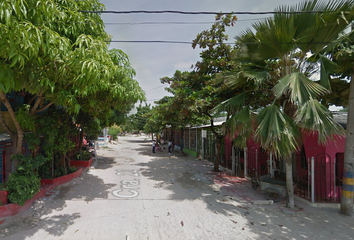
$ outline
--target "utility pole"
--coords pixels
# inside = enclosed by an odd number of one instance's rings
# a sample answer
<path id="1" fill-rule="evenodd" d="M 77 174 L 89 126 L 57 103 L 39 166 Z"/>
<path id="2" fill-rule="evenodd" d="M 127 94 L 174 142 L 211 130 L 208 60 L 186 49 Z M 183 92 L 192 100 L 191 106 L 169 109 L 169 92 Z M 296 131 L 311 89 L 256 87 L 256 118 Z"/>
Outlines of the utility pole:
<path id="1" fill-rule="evenodd" d="M 351 130 L 354 130 L 354 68 L 353 66 L 350 87 L 350 92 L 348 108 L 347 124 L 346 128 L 347 130 L 347 134 L 345 144 L 344 164 L 343 169 L 343 180 L 341 196 L 341 207 L 340 212 L 351 217 L 353 213 L 353 207 L 354 185 L 354 132 Z"/>
<path id="2" fill-rule="evenodd" d="M 343 171 L 343 178 L 341 196 L 341 203 L 340 212 L 345 215 L 352 216 L 353 212 L 354 183 L 354 130 L 354 72 L 354 68 L 353 66 L 352 71 L 350 86 L 349 101 L 348 106 L 347 127 L 346 125 L 347 134 L 345 144 L 344 162 Z M 354 31 L 354 26 L 352 21 L 351 26 L 351 30 Z"/>

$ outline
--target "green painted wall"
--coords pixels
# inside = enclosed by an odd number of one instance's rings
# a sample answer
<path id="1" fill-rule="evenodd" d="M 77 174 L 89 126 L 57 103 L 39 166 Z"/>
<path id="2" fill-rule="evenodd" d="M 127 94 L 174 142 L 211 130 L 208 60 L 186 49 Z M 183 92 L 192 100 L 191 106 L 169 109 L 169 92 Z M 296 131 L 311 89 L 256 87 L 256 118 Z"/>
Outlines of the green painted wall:
<path id="1" fill-rule="evenodd" d="M 198 156 L 197 152 L 184 148 L 183 151 L 183 152 L 192 156 L 197 157 Z"/>

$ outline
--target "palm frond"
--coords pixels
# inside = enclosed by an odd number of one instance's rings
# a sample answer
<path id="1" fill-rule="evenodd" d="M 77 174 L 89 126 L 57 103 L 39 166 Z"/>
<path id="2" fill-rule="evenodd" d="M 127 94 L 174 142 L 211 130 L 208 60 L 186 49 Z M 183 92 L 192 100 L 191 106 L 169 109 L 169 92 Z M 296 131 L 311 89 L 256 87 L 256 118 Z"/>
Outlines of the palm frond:
<path id="1" fill-rule="evenodd" d="M 320 81 L 319 83 L 324 87 L 330 91 L 331 91 L 330 79 L 329 74 L 334 72 L 338 67 L 337 64 L 332 61 L 326 57 L 322 55 L 320 55 L 321 68 L 320 73 Z"/>
<path id="2" fill-rule="evenodd" d="M 242 72 L 236 72 L 238 73 L 230 72 L 225 72 L 227 73 L 218 74 L 215 79 L 215 82 L 220 82 L 224 81 L 225 84 L 229 87 L 233 89 L 237 88 L 241 86 L 247 82 L 247 80 L 244 76 L 243 78 Z"/>
<path id="3" fill-rule="evenodd" d="M 259 124 L 255 132 L 255 140 L 260 143 L 261 146 L 268 151 L 273 153 L 277 156 L 284 156 L 282 157 L 290 156 L 291 153 L 297 150 L 301 141 L 300 132 L 298 128 L 294 123 L 293 119 L 288 116 L 280 111 L 279 107 L 275 105 L 270 106 L 265 108 L 258 114 L 258 120 Z"/>
<path id="4" fill-rule="evenodd" d="M 310 80 L 304 74 L 296 72 L 298 73 L 292 73 L 287 75 L 281 79 L 280 79 L 278 84 L 273 88 L 273 90 L 278 98 L 282 96 L 282 95 L 286 93 L 290 93 L 290 98 L 293 103 L 303 104 L 309 100 L 317 97 L 318 96 L 329 92 L 327 89 L 315 82 Z"/>
<path id="5" fill-rule="evenodd" d="M 255 86 L 258 86 L 262 84 L 262 83 L 270 78 L 270 76 L 269 72 L 265 71 L 261 71 L 249 70 L 248 71 L 244 71 L 242 72 L 244 77 L 248 79 L 253 80 L 255 84 Z"/>
<path id="6" fill-rule="evenodd" d="M 217 106 L 211 111 L 214 113 L 226 111 L 230 111 L 230 109 L 232 109 L 236 111 L 240 110 L 240 108 L 244 106 L 246 97 L 246 93 L 241 93 L 236 96 L 229 99 L 223 102 Z"/>
<path id="7" fill-rule="evenodd" d="M 318 137 L 319 143 L 324 144 L 330 139 L 333 139 L 334 135 L 345 136 L 345 131 L 339 124 L 334 121 L 329 112 L 323 105 L 316 100 L 312 99 L 301 106 L 298 110 L 295 117 L 295 121 L 301 128 L 305 130 L 309 130 L 318 132 Z"/>
<path id="8" fill-rule="evenodd" d="M 236 135 L 237 133 L 237 137 L 234 140 L 235 147 L 236 146 L 241 148 L 246 147 L 247 140 L 249 139 L 253 132 L 253 126 L 252 122 L 254 122 L 254 119 L 252 119 L 252 115 L 249 107 L 248 107 L 243 108 L 243 109 L 226 121 L 224 127 L 228 129 L 231 134 Z"/>
<path id="9" fill-rule="evenodd" d="M 353 14 L 354 0 L 332 0 L 327 3 L 320 1 L 313 1 L 317 4 L 309 4 L 301 11 L 317 11 L 318 13 L 308 14 L 310 13 L 296 14 L 294 21 L 299 28 L 298 35 L 298 47 L 307 52 L 311 50 L 314 54 L 318 54 L 322 49 L 332 41 L 336 39 L 341 32 L 348 27 L 349 23 L 353 20 L 354 15 Z"/>

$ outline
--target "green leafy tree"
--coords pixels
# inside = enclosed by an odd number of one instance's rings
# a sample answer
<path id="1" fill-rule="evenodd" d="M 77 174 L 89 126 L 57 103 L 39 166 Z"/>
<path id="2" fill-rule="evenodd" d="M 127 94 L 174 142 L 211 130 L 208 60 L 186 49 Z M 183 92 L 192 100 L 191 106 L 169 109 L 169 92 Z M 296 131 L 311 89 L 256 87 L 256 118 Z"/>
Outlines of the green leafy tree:
<path id="1" fill-rule="evenodd" d="M 185 125 L 192 125 L 207 121 L 210 122 L 211 129 L 217 142 L 217 156 L 214 165 L 214 170 L 219 171 L 221 145 L 224 137 L 227 133 L 226 129 L 219 131 L 218 127 L 214 126 L 214 120 L 217 115 L 213 114 L 212 109 L 225 100 L 235 95 L 235 90 L 228 87 L 224 84 L 215 82 L 214 79 L 219 72 L 231 71 L 239 66 L 232 61 L 232 57 L 235 49 L 224 42 L 228 40 L 228 36 L 225 33 L 226 28 L 234 25 L 236 20 L 235 15 L 224 15 L 220 14 L 216 18 L 215 22 L 210 29 L 203 31 L 197 35 L 192 45 L 193 49 L 198 46 L 204 50 L 200 53 L 201 60 L 196 63 L 191 72 L 184 72 L 176 71 L 172 78 L 162 78 L 161 83 L 170 84 L 170 88 L 166 89 L 174 95 L 173 103 L 173 108 L 179 116 L 185 115 L 189 116 Z M 192 122 L 193 118 L 198 121 Z"/>
<path id="2" fill-rule="evenodd" d="M 141 104 L 136 108 L 137 112 L 136 113 L 129 116 L 129 120 L 131 120 L 131 122 L 134 128 L 134 130 L 140 131 L 144 130 L 144 127 L 147 121 L 147 116 L 145 115 L 151 111 L 151 104 L 149 104 L 145 103 L 145 106 L 142 106 Z"/>
<path id="3" fill-rule="evenodd" d="M 159 116 L 159 113 L 157 108 L 153 107 L 152 110 L 145 114 L 146 118 L 146 122 L 143 129 L 145 133 L 151 133 L 152 135 L 152 141 L 153 139 L 153 135 L 154 133 L 157 134 L 163 130 L 166 126 L 164 121 L 162 121 L 163 117 Z"/>
<path id="4" fill-rule="evenodd" d="M 88 63 L 97 59 L 84 58 L 78 59 L 79 53 L 92 48 L 83 46 L 82 42 L 88 38 L 82 34 L 89 33 L 98 36 L 102 39 L 108 36 L 103 30 L 103 22 L 96 22 L 97 17 L 81 13 L 77 10 L 98 10 L 103 9 L 103 5 L 94 0 L 81 3 L 74 1 L 37 1 L 8 0 L 0 2 L 0 79 L 0 100 L 5 106 L 16 128 L 11 130 L 0 112 L 0 122 L 13 141 L 15 155 L 21 153 L 23 134 L 23 129 L 16 118 L 15 109 L 13 109 L 6 94 L 15 91 L 26 91 L 33 96 L 28 103 L 30 107 L 29 112 L 31 116 L 46 109 L 53 104 L 57 97 L 62 95 L 57 95 L 58 91 L 65 89 L 70 81 L 75 85 L 82 88 L 86 85 L 98 80 L 93 77 L 87 82 L 83 82 L 89 72 L 92 77 L 96 73 Z M 96 23 L 90 28 L 86 28 L 86 21 Z M 73 19 L 79 23 L 70 26 Z M 68 69 L 75 74 L 68 74 Z M 87 65 L 81 64 L 87 60 Z M 100 48 L 96 45 L 96 51 Z M 75 42 L 74 47 L 70 46 Z"/>
<path id="5" fill-rule="evenodd" d="M 108 134 L 113 137 L 113 140 L 117 139 L 119 134 L 122 132 L 122 128 L 120 126 L 114 125 L 110 127 L 109 128 Z"/>
<path id="6" fill-rule="evenodd" d="M 170 87 L 165 89 L 174 95 L 171 97 L 165 97 L 155 103 L 159 104 L 157 105 L 155 110 L 156 112 L 153 116 L 155 122 L 157 122 L 161 125 L 162 129 L 166 128 L 168 126 L 172 129 L 179 130 L 182 134 L 181 142 L 182 152 L 183 150 L 183 137 L 185 128 L 189 126 L 204 124 L 206 123 L 206 119 L 201 116 L 194 111 L 192 103 L 194 100 L 190 98 L 186 97 L 188 93 L 193 93 L 193 89 L 190 85 L 186 84 L 189 79 L 189 72 L 184 72 L 176 71 L 173 77 L 171 78 L 166 77 L 161 79 L 161 82 L 170 84 Z"/>
<path id="7" fill-rule="evenodd" d="M 106 119 L 113 102 L 114 108 L 133 103 L 138 99 L 143 98 L 143 93 L 136 81 L 132 79 L 134 72 L 130 65 L 126 55 L 120 50 L 109 50 L 105 41 L 109 40 L 109 36 L 104 30 L 104 23 L 98 14 L 85 13 L 81 10 L 104 10 L 104 6 L 96 0 L 82 1 L 70 0 L 66 1 L 42 0 L 34 1 L 12 0 L 4 0 L 0 4 L 0 99 L 7 109 L 15 128 L 11 129 L 3 116 L 4 112 L 0 112 L 0 122 L 13 141 L 15 155 L 21 152 L 23 133 L 24 129 L 19 123 L 16 117 L 16 111 L 10 104 L 7 94 L 13 91 L 20 91 L 28 93 L 32 98 L 28 100 L 29 110 L 29 115 L 33 116 L 45 110 L 53 104 L 65 106 L 68 112 L 76 114 L 82 109 L 86 112 L 92 112 Z M 13 171 L 17 163 L 15 159 Z M 92 109 L 97 108 L 96 112 Z"/>

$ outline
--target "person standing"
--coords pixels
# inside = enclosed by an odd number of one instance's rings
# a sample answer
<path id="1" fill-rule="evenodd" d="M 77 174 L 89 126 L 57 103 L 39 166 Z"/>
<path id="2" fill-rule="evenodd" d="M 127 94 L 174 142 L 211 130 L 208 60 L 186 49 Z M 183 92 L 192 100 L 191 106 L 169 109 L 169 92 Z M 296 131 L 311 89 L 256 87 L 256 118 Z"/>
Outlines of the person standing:
<path id="1" fill-rule="evenodd" d="M 155 144 L 156 146 L 155 140 L 153 140 L 152 147 L 152 152 L 155 153 Z"/>
<path id="2" fill-rule="evenodd" d="M 168 145 L 168 149 L 170 155 L 172 151 L 172 140 L 170 138 Z"/>

